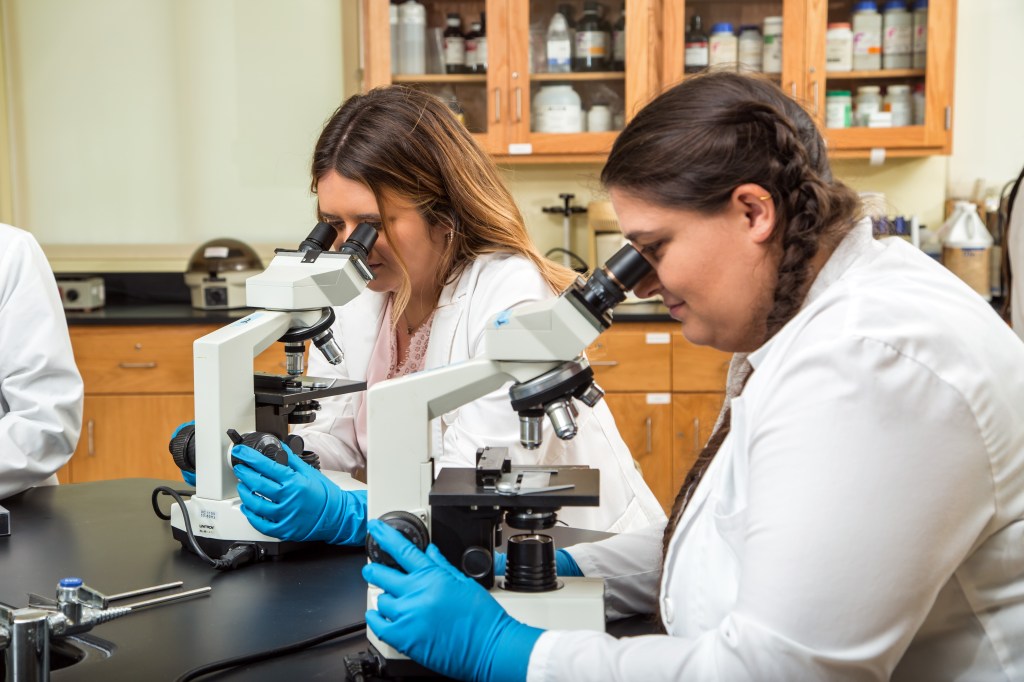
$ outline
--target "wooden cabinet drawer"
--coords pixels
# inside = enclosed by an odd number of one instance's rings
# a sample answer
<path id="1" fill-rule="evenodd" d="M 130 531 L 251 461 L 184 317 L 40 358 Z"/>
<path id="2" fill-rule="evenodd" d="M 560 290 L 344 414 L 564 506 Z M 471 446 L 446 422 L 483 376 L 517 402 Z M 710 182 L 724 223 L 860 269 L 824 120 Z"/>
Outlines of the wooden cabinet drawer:
<path id="1" fill-rule="evenodd" d="M 670 394 L 655 393 L 651 394 L 637 393 L 608 393 L 605 399 L 615 419 L 617 429 L 638 464 L 645 481 L 667 512 L 670 508 L 677 489 L 673 486 L 672 453 L 673 407 Z"/>
<path id="2" fill-rule="evenodd" d="M 671 391 L 671 341 L 669 332 L 651 331 L 635 331 L 624 325 L 618 329 L 613 328 L 598 338 L 587 350 L 587 356 L 594 369 L 597 383 L 606 391 Z"/>
<path id="3" fill-rule="evenodd" d="M 70 331 L 76 360 L 88 394 L 149 393 L 191 393 L 193 389 L 192 341 L 217 328 L 213 326 L 172 325 L 154 326 L 134 326 L 72 327 Z"/>
<path id="4" fill-rule="evenodd" d="M 677 391 L 710 392 L 724 392 L 731 354 L 705 346 L 698 346 L 691 343 L 679 332 L 673 332 L 672 337 L 672 390 Z"/>

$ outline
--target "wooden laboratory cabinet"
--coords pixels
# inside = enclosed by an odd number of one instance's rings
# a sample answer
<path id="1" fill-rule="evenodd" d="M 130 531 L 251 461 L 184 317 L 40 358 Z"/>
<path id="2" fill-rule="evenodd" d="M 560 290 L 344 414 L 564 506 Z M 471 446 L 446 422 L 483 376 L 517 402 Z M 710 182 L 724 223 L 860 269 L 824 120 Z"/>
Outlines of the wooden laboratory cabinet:
<path id="1" fill-rule="evenodd" d="M 623 11 L 623 2 L 602 3 L 608 10 L 604 20 L 613 25 L 625 11 L 625 69 L 549 73 L 544 55 L 548 26 L 559 4 L 558 0 L 421 0 L 427 12 L 427 74 L 392 73 L 389 4 L 383 0 L 362 0 L 364 89 L 400 82 L 432 92 L 449 101 L 457 101 L 467 126 L 486 151 L 505 162 L 596 162 L 604 160 L 623 122 L 628 119 L 657 92 L 659 85 L 658 42 L 659 0 L 628 0 Z M 611 130 L 596 132 L 545 132 L 539 129 L 531 106 L 542 86 L 567 83 L 579 94 L 585 112 L 595 104 L 607 103 L 613 113 Z M 456 12 L 462 19 L 464 32 L 486 12 L 487 60 L 486 73 L 436 73 L 445 67 L 436 60 L 431 64 L 431 29 L 444 28 L 447 14 Z M 570 0 L 576 20 L 582 15 L 583 0 Z"/>
<path id="2" fill-rule="evenodd" d="M 706 33 L 714 23 L 730 22 L 736 30 L 745 23 L 763 28 L 764 17 L 783 16 L 782 29 L 783 63 L 781 73 L 768 75 L 787 92 L 803 103 L 825 132 L 831 157 L 870 157 L 877 158 L 951 153 L 953 111 L 957 0 L 929 0 L 927 19 L 927 55 L 924 67 L 859 71 L 826 71 L 826 32 L 829 23 L 851 21 L 854 0 L 662 0 L 660 7 L 664 27 L 662 57 L 663 86 L 667 87 L 684 77 L 684 46 L 687 27 L 694 14 L 700 14 Z M 881 86 L 883 96 L 887 87 L 894 84 L 924 87 L 923 124 L 886 128 L 853 127 L 845 128 L 825 128 L 826 94 L 830 91 L 850 91 L 855 100 L 859 86 Z M 879 13 L 885 4 L 878 1 Z"/>
<path id="3" fill-rule="evenodd" d="M 181 473 L 173 463 L 167 448 L 169 437 L 177 425 L 194 417 L 192 344 L 194 340 L 216 329 L 221 325 L 71 325 L 70 333 L 76 360 L 84 381 L 85 395 L 82 431 L 77 449 L 68 465 L 58 473 L 61 481 L 74 483 L 119 478 L 142 477 L 178 479 Z M 283 373 L 283 352 L 275 344 L 256 359 L 255 369 Z"/>
<path id="4" fill-rule="evenodd" d="M 598 382 L 606 392 L 605 399 L 615 418 L 619 431 L 634 457 L 646 481 L 667 512 L 670 508 L 682 481 L 709 436 L 723 401 L 729 354 L 690 344 L 679 332 L 678 322 L 626 322 L 618 321 L 586 350 Z"/>

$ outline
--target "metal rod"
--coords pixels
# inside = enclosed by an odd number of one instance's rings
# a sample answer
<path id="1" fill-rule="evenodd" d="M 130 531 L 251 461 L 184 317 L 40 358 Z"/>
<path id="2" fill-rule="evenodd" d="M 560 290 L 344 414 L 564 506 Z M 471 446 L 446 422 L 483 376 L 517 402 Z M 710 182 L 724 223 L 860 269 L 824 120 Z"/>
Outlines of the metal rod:
<path id="1" fill-rule="evenodd" d="M 142 601 L 127 605 L 125 606 L 133 611 L 140 610 L 164 604 L 188 599 L 204 595 L 210 592 L 212 588 L 207 586 L 174 594 Z"/>
<path id="2" fill-rule="evenodd" d="M 175 582 L 129 591 L 113 595 L 107 598 L 110 602 L 141 595 L 181 587 L 184 581 L 175 581 Z"/>

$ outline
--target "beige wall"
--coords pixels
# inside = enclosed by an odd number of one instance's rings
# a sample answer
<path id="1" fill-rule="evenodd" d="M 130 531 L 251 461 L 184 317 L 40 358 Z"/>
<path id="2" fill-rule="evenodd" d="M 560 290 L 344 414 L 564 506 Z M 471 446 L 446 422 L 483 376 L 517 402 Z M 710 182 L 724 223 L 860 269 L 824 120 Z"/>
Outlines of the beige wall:
<path id="1" fill-rule="evenodd" d="M 343 96 L 359 89 L 358 4 L 353 0 L 146 0 L 0 0 L 2 52 L 9 95 L 7 106 L 0 109 L 0 218 L 13 220 L 38 234 L 59 269 L 180 269 L 195 244 L 224 233 L 243 237 L 268 254 L 272 245 L 289 241 L 313 214 L 306 178 L 309 151 L 324 119 Z M 1024 91 L 1009 74 L 1024 63 L 1024 43 L 1013 35 L 1024 23 L 1024 3 L 1019 0 L 959 0 L 954 156 L 891 160 L 876 168 L 863 161 L 836 162 L 837 175 L 861 191 L 885 191 L 894 212 L 919 215 L 925 224 L 939 224 L 946 192 L 969 192 L 979 176 L 994 187 L 1012 178 L 1024 163 L 1024 136 L 1016 122 L 1024 104 Z M 562 216 L 544 214 L 541 208 L 560 204 L 558 193 L 573 192 L 579 205 L 604 196 L 597 182 L 598 166 L 517 165 L 503 169 L 534 237 L 543 251 L 561 244 Z M 576 217 L 573 247 L 587 252 L 585 217 Z M 14 179 L 5 183 L 4 132 L 9 130 Z"/>

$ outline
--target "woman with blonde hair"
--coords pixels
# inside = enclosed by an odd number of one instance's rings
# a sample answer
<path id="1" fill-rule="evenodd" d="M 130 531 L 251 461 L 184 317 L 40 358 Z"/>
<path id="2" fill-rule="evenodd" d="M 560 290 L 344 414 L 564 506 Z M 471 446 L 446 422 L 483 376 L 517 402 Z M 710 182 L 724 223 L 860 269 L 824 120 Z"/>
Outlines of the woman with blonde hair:
<path id="1" fill-rule="evenodd" d="M 367 260 L 375 277 L 361 297 L 336 311 L 335 336 L 344 351 L 344 362 L 332 367 L 315 353 L 310 356 L 309 375 L 364 380 L 369 384 L 470 359 L 482 353 L 482 334 L 492 316 L 519 305 L 552 297 L 573 281 L 574 273 L 540 256 L 530 239 L 520 213 L 491 160 L 440 99 L 406 87 L 386 87 L 350 98 L 327 121 L 312 157 L 312 190 L 317 195 L 319 219 L 337 228 L 340 244 L 360 222 L 379 226 L 379 237 Z M 430 451 L 438 466 L 474 467 L 478 447 L 507 446 L 515 464 L 587 464 L 601 469 L 600 507 L 563 510 L 559 517 L 574 527 L 617 532 L 664 520 L 664 513 L 639 474 L 606 405 L 580 406 L 578 437 L 569 441 L 558 440 L 547 423 L 541 449 L 528 451 L 519 444 L 518 420 L 505 387 L 448 413 L 431 423 Z M 243 511 L 258 531 L 286 540 L 323 540 L 337 544 L 362 543 L 365 536 L 365 494 L 344 492 L 294 455 L 285 467 L 253 453 L 242 453 L 250 467 L 236 466 Z M 352 472 L 364 468 L 368 456 L 364 392 L 324 400 L 316 422 L 296 431 L 327 469 Z M 395 424 L 395 428 L 416 428 L 409 424 Z"/>

